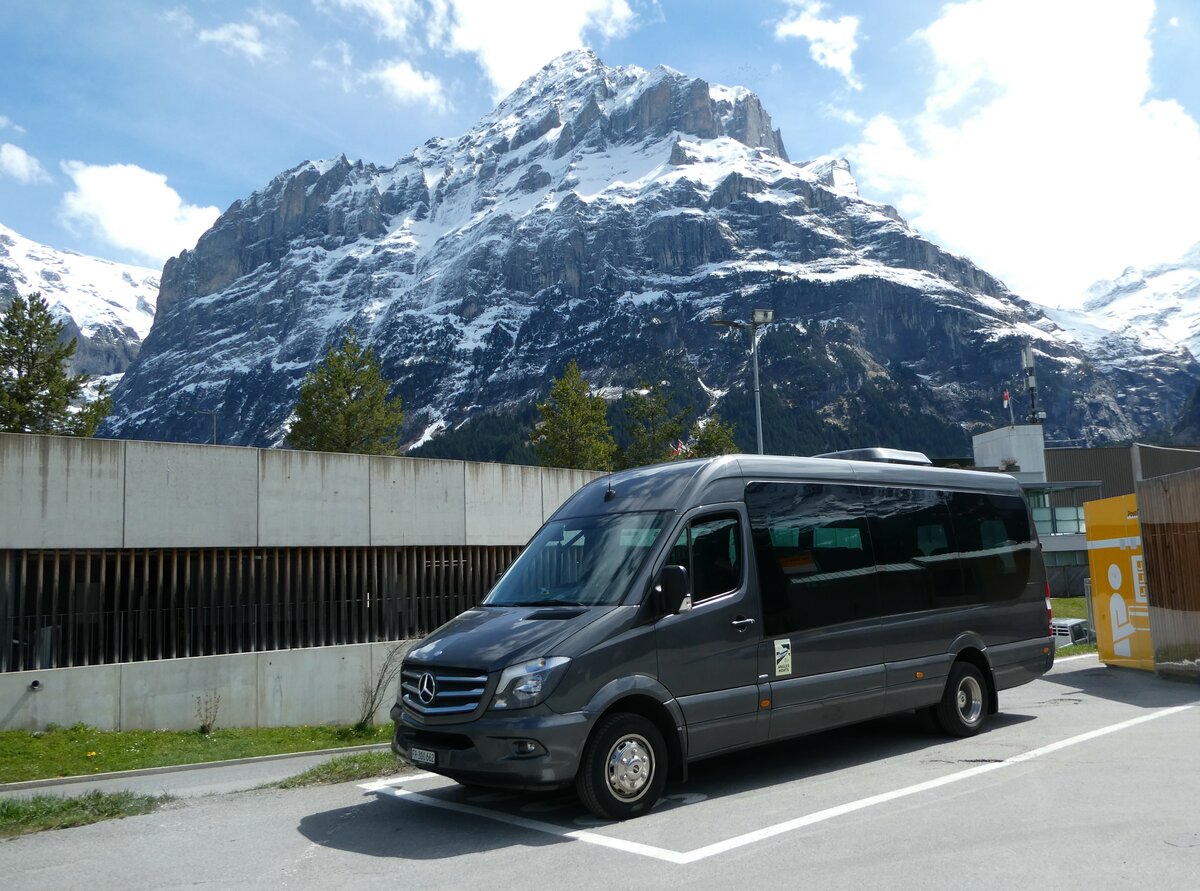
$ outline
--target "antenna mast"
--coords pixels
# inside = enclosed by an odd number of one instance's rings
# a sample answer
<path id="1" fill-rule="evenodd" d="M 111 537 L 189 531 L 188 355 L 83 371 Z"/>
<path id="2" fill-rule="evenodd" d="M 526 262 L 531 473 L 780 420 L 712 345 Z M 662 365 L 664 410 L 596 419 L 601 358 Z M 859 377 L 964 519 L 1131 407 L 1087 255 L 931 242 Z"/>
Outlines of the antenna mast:
<path id="1" fill-rule="evenodd" d="M 1046 417 L 1046 412 L 1038 408 L 1037 395 L 1038 391 L 1034 363 L 1034 353 L 1031 345 L 1027 344 L 1022 350 L 1022 358 L 1027 388 L 1030 395 L 1030 405 L 1028 419 L 1028 423 L 1032 425 L 1040 424 Z"/>

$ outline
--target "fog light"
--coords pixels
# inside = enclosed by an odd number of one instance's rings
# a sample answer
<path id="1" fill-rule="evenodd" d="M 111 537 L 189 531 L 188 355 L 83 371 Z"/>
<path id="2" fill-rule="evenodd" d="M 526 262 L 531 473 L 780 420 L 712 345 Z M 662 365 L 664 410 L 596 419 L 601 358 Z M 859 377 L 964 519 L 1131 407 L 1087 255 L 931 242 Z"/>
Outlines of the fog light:
<path id="1" fill-rule="evenodd" d="M 514 754 L 518 756 L 525 757 L 543 753 L 545 751 L 540 744 L 532 740 L 515 740 L 512 744 Z"/>

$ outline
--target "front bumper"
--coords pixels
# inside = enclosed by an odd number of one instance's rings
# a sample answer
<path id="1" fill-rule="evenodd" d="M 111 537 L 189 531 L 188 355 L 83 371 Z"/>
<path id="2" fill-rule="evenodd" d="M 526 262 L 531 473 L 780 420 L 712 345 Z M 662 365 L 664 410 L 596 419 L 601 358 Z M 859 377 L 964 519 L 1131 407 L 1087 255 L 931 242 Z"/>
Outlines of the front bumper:
<path id="1" fill-rule="evenodd" d="M 528 789 L 566 785 L 574 780 L 590 727 L 590 719 L 584 713 L 558 714 L 543 706 L 503 715 L 487 712 L 479 719 L 458 724 L 425 725 L 396 703 L 389 714 L 396 725 L 391 745 L 394 753 L 416 768 L 441 774 L 461 782 L 487 786 Z M 413 747 L 434 753 L 434 764 L 412 758 Z M 521 751 L 520 743 L 534 743 L 534 750 L 528 754 Z"/>

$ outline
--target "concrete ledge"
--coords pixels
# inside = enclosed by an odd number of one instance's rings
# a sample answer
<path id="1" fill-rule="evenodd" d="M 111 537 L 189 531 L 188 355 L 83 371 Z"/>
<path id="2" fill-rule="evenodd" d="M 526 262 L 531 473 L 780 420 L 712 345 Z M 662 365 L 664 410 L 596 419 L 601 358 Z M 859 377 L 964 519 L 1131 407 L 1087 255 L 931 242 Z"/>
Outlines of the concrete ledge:
<path id="1" fill-rule="evenodd" d="M 410 642 L 396 641 L 115 664 L 0 674 L 0 730 L 40 730 L 51 724 L 67 726 L 82 722 L 101 730 L 155 729 L 190 730 L 200 727 L 198 709 L 220 697 L 215 724 L 222 727 L 270 727 L 309 724 L 352 724 L 358 720 L 364 687 L 375 683 L 390 649 Z M 394 697 L 394 681 L 373 717 L 386 716 Z M 36 680 L 40 686 L 35 692 L 30 685 Z"/>

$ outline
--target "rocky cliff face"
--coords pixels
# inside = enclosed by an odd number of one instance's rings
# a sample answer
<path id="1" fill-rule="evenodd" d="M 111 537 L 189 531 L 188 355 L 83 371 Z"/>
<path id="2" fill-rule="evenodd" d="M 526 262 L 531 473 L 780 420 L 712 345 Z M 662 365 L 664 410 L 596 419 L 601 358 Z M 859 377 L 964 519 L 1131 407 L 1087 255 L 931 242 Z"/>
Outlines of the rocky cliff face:
<path id="1" fill-rule="evenodd" d="M 64 323 L 64 337 L 78 340 L 72 371 L 115 381 L 137 355 L 142 341 L 152 326 L 159 283 L 157 270 L 121 264 L 37 244 L 0 224 L 0 308 L 6 308 L 12 297 L 40 292 L 57 319 Z"/>
<path id="2" fill-rule="evenodd" d="M 666 69 L 607 68 L 588 50 L 548 64 L 458 140 L 434 139 L 389 167 L 337 159 L 301 164 L 229 208 L 195 247 L 165 265 L 154 328 L 118 391 L 108 435 L 167 439 L 203 439 L 201 408 L 217 411 L 223 442 L 278 445 L 303 375 L 349 327 L 370 339 L 409 411 L 409 439 L 419 443 L 471 417 L 529 402 L 574 357 L 595 385 L 614 393 L 644 377 L 671 381 L 700 410 L 741 417 L 747 401 L 747 342 L 711 321 L 747 318 L 754 307 L 774 308 L 777 322 L 759 332 L 765 409 L 784 426 L 806 430 L 801 441 L 966 451 L 968 433 L 1001 421 L 1000 393 L 1020 379 L 1020 346 L 1034 343 L 1051 438 L 1119 439 L 1172 422 L 1198 377 L 1191 355 L 1158 356 L 1152 373 L 1125 366 L 1122 378 L 1052 320 L 969 262 L 921 238 L 889 207 L 861 199 L 844 160 L 792 163 L 758 98 L 745 89 L 721 87 Z"/>

